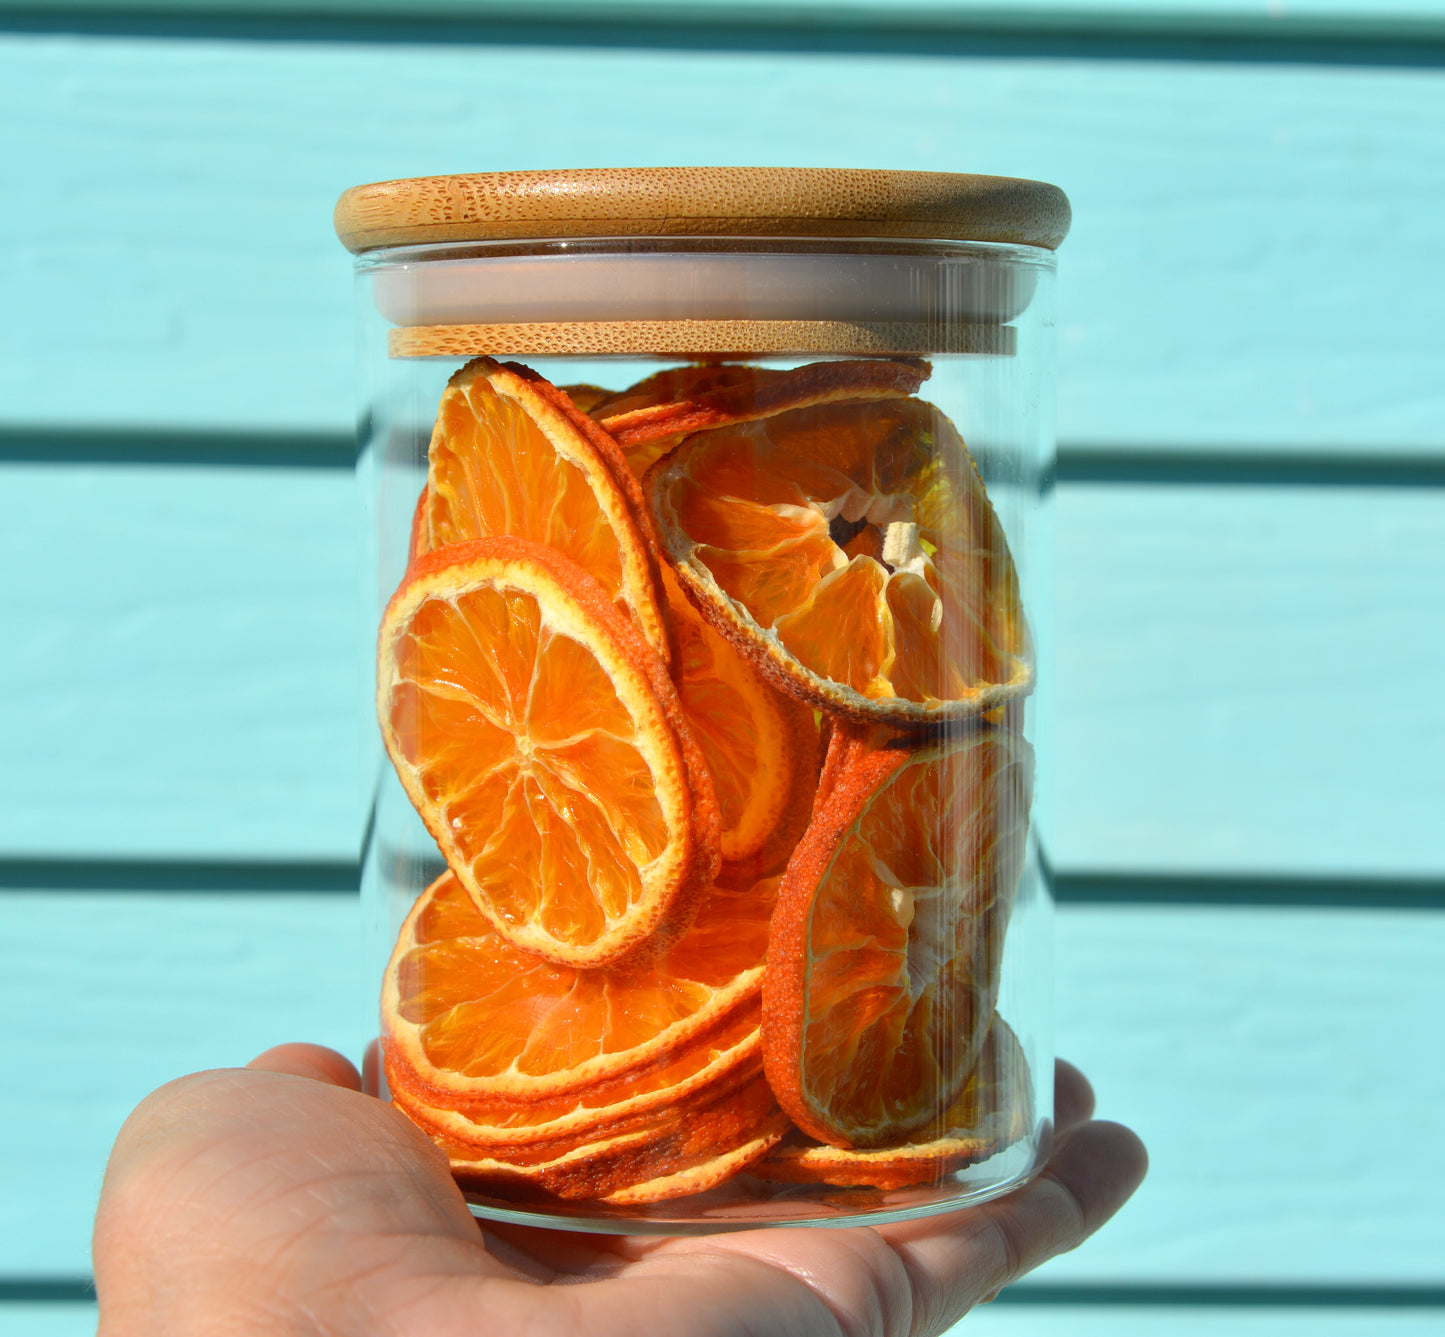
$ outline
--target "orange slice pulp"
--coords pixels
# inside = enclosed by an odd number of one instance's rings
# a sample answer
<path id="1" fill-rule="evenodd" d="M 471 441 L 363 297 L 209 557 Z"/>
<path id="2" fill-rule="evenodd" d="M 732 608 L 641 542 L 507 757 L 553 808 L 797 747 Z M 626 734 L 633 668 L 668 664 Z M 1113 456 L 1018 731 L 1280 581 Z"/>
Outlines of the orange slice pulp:
<path id="1" fill-rule="evenodd" d="M 596 581 L 552 550 L 513 537 L 450 545 L 417 559 L 385 611 L 379 639 L 377 707 L 383 738 L 404 788 L 472 902 L 500 936 L 515 947 L 573 967 L 602 965 L 649 941 L 656 947 L 682 928 L 718 869 L 718 814 L 705 764 L 688 730 L 666 671 Z"/>
<path id="2" fill-rule="evenodd" d="M 906 1139 L 952 1101 L 974 1064 L 992 1019 L 1004 933 L 1025 850 L 1032 761 L 1027 743 L 1003 730 L 986 728 L 921 747 L 853 745 L 784 874 L 770 931 L 763 995 L 763 1037 L 767 1076 L 783 1108 L 809 1137 L 846 1149 L 886 1146 Z"/>

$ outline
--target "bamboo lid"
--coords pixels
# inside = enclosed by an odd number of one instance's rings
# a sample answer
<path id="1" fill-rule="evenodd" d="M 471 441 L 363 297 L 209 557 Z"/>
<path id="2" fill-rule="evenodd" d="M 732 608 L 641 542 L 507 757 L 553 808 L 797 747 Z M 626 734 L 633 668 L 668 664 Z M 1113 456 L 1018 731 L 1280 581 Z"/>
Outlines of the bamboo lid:
<path id="1" fill-rule="evenodd" d="M 1009 243 L 1056 249 L 1068 231 L 1071 211 L 1065 194 L 1054 185 L 1022 179 L 947 173 L 850 169 L 709 168 L 636 168 L 506 172 L 408 179 L 357 186 L 342 194 L 334 214 L 339 238 L 352 252 L 436 242 L 631 236 L 752 236 L 933 239 Z"/>

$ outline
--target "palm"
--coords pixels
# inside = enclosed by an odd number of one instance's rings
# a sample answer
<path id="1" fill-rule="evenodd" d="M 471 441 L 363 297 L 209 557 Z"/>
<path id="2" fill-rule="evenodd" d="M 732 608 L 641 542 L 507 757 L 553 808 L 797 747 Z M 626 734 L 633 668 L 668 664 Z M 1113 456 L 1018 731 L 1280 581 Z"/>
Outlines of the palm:
<path id="1" fill-rule="evenodd" d="M 479 1230 L 433 1146 L 389 1106 L 358 1094 L 356 1074 L 339 1056 L 308 1046 L 287 1046 L 264 1055 L 249 1069 L 199 1074 L 161 1089 L 131 1117 L 113 1153 L 97 1221 L 95 1251 L 103 1336 L 208 1331 L 450 1337 L 489 1331 L 522 1331 L 544 1337 L 611 1337 L 646 1327 L 677 1334 L 934 1334 L 1024 1270 L 1082 1240 L 1125 1200 L 1143 1174 L 1143 1150 L 1127 1129 L 1087 1121 L 1093 1100 L 1083 1077 L 1061 1064 L 1056 1109 L 1060 1146 L 1044 1175 L 1007 1198 L 950 1216 L 864 1229 L 774 1229 L 692 1238 L 598 1236 L 489 1224 Z"/>

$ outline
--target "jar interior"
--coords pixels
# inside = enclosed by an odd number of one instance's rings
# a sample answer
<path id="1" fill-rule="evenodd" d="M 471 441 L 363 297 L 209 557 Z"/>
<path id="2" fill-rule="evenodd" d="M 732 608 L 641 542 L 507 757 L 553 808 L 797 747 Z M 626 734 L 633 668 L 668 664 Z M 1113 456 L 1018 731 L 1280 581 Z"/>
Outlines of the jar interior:
<path id="1" fill-rule="evenodd" d="M 519 1153 L 515 1175 L 486 1173 L 465 1189 L 477 1214 L 567 1228 L 627 1232 L 715 1231 L 767 1224 L 840 1224 L 898 1219 L 950 1209 L 1004 1192 L 1034 1173 L 1048 1149 L 1052 1087 L 1049 972 L 1051 900 L 1046 856 L 1051 699 L 1053 446 L 1047 378 L 1049 262 L 1018 263 L 1020 248 L 920 247 L 917 254 L 889 254 L 861 245 L 849 264 L 840 266 L 835 254 L 808 250 L 780 259 L 766 250 L 679 249 L 672 239 L 663 250 L 634 245 L 623 258 L 601 246 L 554 245 L 545 252 L 502 253 L 508 248 L 453 248 L 440 260 L 436 248 L 394 254 L 362 266 L 362 307 L 369 348 L 385 347 L 389 328 L 496 321 L 749 319 L 828 320 L 913 320 L 923 311 L 930 320 L 1007 329 L 1007 351 L 873 357 L 791 352 L 691 360 L 682 354 L 548 356 L 521 352 L 515 360 L 550 386 L 561 389 L 607 424 L 606 408 L 627 390 L 668 374 L 719 376 L 716 385 L 748 377 L 748 385 L 823 384 L 843 386 L 829 402 L 799 402 L 759 418 L 755 407 L 733 405 L 714 426 L 669 435 L 664 452 L 652 459 L 641 445 L 629 462 L 639 475 L 638 489 L 654 506 L 675 474 L 703 507 L 725 493 L 720 480 L 745 457 L 754 482 L 788 435 L 813 433 L 809 441 L 842 440 L 856 425 L 883 424 L 894 436 L 908 426 L 907 450 L 880 447 L 847 501 L 837 489 L 811 523 L 826 530 L 830 571 L 868 569 L 893 590 L 913 571 L 928 574 L 907 587 L 925 598 L 948 582 L 934 573 L 947 555 L 975 553 L 980 540 L 967 538 L 968 526 L 985 526 L 1008 569 L 1006 579 L 993 568 L 971 615 L 987 621 L 1006 586 L 1019 611 L 1016 654 L 1028 682 L 999 696 L 992 708 L 960 712 L 949 699 L 922 726 L 912 717 L 902 725 L 868 725 L 867 704 L 850 717 L 846 703 L 836 720 L 850 719 L 849 729 L 874 728 L 866 747 L 881 748 L 880 727 L 907 757 L 859 801 L 858 814 L 881 813 L 904 782 L 891 777 L 917 775 L 919 784 L 945 785 L 965 768 L 977 793 L 1005 792 L 1001 774 L 1015 775 L 1013 798 L 989 799 L 988 816 L 963 818 L 951 808 L 929 828 L 948 844 L 939 884 L 957 891 L 944 912 L 899 874 L 892 889 L 885 869 L 883 899 L 894 908 L 909 942 L 930 931 L 956 946 L 964 923 L 988 921 L 988 948 L 980 947 L 972 998 L 986 995 L 988 1016 L 981 1019 L 961 992 L 942 1002 L 907 1003 L 932 1017 L 898 1033 L 900 1046 L 941 1027 L 955 1038 L 926 1040 L 946 1075 L 932 1077 L 931 1095 L 911 1097 L 918 1110 L 906 1118 L 892 1114 L 897 1133 L 880 1137 L 843 1131 L 823 1118 L 832 1143 L 800 1134 L 805 1115 L 779 1146 L 821 1146 L 823 1153 L 799 1164 L 826 1166 L 820 1172 L 784 1170 L 776 1148 L 697 1192 L 642 1201 L 557 1191 L 567 1178 L 528 1180 L 538 1156 Z M 389 602 L 418 568 L 417 519 L 427 505 L 423 489 L 436 488 L 438 412 L 452 380 L 476 365 L 467 357 L 369 357 L 370 383 L 361 462 L 374 574 L 367 589 L 367 637 L 374 644 L 378 625 L 386 623 Z M 377 745 L 370 761 L 375 784 L 363 866 L 363 896 L 368 925 L 368 969 L 374 979 L 395 971 L 398 934 L 416 933 L 418 898 L 464 856 L 439 850 L 436 814 L 427 822 L 419 814 L 416 787 L 408 788 Z M 1012 1073 L 1010 1135 L 972 1143 L 974 1155 L 959 1150 L 959 1131 L 938 1124 L 944 1107 L 959 1097 L 965 1077 L 982 1071 L 986 1046 L 1010 1045 L 1007 1062 L 989 1047 L 993 1062 Z M 805 853 L 822 811 L 841 810 L 842 799 L 819 792 L 785 848 L 772 849 L 758 876 L 788 888 L 804 879 Z M 1008 838 L 1018 842 L 1005 875 L 1007 908 L 995 911 L 966 909 L 967 893 L 959 890 Z M 805 662 L 793 680 L 775 668 L 767 682 L 803 693 L 791 701 L 825 731 L 817 753 L 825 775 L 827 729 L 840 730 L 830 711 L 831 697 L 810 686 L 820 673 Z M 486 1121 L 475 1111 L 501 1108 L 478 1097 L 470 1104 L 461 1097 L 437 1101 L 437 1126 L 454 1130 Z M 949 613 L 930 613 L 943 660 L 963 662 L 972 653 Z M 901 369 L 921 379 L 911 393 L 864 397 L 848 391 Z M 842 900 L 809 931 L 807 962 L 819 961 L 818 933 L 853 912 L 850 886 L 840 882 Z M 665 1103 L 638 1126 L 658 1137 L 673 1136 Z M 850 1094 L 858 1081 L 846 1074 L 834 1088 L 835 1105 L 874 1099 Z M 840 466 L 822 446 L 796 476 Z M 925 1172 L 898 1169 L 912 1157 L 932 1155 Z M 959 835 L 971 820 L 988 828 L 982 838 Z M 818 879 L 820 889 L 838 866 L 836 851 Z M 700 606 L 713 596 L 688 586 L 685 593 Z M 672 1122 L 685 1123 L 691 1106 L 678 1106 Z M 926 928 L 929 914 L 942 915 L 942 927 Z M 850 810 L 851 832 L 866 819 Z M 868 1065 L 860 1054 L 849 1071 L 860 1071 Z M 775 489 L 775 480 L 764 479 L 759 494 Z M 829 1171 L 830 1157 L 851 1168 Z M 941 984 L 918 984 L 919 997 Z M 776 942 L 776 933 L 768 945 L 770 971 Z M 787 654 L 804 662 L 804 651 L 795 647 Z M 907 859 L 903 841 L 892 860 Z M 952 1050 L 970 1046 L 967 1061 Z M 925 1123 L 941 1137 L 923 1137 Z M 948 1153 L 927 1151 L 947 1141 Z M 1005 760 L 976 762 L 985 753 Z M 434 565 L 441 560 L 441 548 L 430 553 Z M 494 1163 L 472 1147 L 480 1163 Z M 372 1084 L 384 1094 L 385 1078 Z M 663 542 L 664 565 L 672 550 Z M 948 974 L 949 988 L 963 988 Z M 807 785 L 821 783 L 815 770 Z"/>

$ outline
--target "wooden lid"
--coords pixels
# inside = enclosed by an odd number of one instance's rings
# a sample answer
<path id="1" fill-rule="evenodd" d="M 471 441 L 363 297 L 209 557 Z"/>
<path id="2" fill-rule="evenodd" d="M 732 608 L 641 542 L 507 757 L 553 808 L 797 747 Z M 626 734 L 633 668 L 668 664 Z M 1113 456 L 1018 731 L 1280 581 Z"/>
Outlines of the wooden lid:
<path id="1" fill-rule="evenodd" d="M 337 234 L 351 252 L 436 242 L 626 236 L 751 236 L 936 239 L 1022 244 L 1055 249 L 1067 234 L 1071 211 L 1065 194 L 1055 186 L 1029 180 L 961 174 L 848 169 L 704 168 L 637 168 L 507 172 L 408 179 L 353 187 L 341 196 L 334 213 Z"/>

